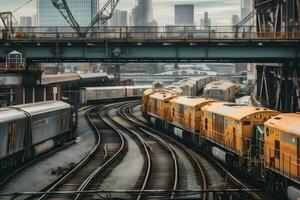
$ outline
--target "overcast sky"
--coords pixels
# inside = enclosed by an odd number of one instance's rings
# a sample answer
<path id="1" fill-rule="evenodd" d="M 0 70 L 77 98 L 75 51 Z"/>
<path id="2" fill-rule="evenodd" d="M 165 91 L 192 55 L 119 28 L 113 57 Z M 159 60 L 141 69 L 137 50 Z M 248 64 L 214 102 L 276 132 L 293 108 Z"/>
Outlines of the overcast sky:
<path id="1" fill-rule="evenodd" d="M 231 25 L 231 18 L 233 14 L 240 15 L 240 0 L 153 0 L 153 11 L 155 20 L 157 20 L 159 25 L 170 25 L 174 24 L 174 4 L 182 4 L 191 3 L 195 5 L 195 22 L 198 26 L 200 24 L 200 20 L 203 16 L 204 11 L 209 11 L 209 16 L 212 20 L 212 25 Z M 7 11 L 12 11 L 29 0 L 0 0 L 0 12 Z M 14 14 L 18 20 L 20 16 L 30 16 L 36 13 L 36 1 L 38 0 L 33 0 L 33 2 L 29 4 L 15 13 Z M 117 9 L 122 10 L 126 10 L 130 11 L 135 4 L 135 0 L 120 0 Z"/>

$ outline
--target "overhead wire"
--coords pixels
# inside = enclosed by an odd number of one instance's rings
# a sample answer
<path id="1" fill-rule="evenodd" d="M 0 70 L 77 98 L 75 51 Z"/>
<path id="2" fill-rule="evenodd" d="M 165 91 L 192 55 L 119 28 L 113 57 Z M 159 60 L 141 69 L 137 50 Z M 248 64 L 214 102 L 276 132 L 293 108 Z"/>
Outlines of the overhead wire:
<path id="1" fill-rule="evenodd" d="M 34 0 L 29 0 L 27 1 L 23 4 L 15 9 L 11 12 L 12 14 L 12 16 L 15 21 L 19 26 L 20 24 L 16 18 L 13 13 L 14 13 L 25 7 L 27 5 L 33 1 Z"/>
<path id="2" fill-rule="evenodd" d="M 34 0 L 29 0 L 23 4 L 11 12 L 14 13 L 21 9 L 33 1 Z"/>

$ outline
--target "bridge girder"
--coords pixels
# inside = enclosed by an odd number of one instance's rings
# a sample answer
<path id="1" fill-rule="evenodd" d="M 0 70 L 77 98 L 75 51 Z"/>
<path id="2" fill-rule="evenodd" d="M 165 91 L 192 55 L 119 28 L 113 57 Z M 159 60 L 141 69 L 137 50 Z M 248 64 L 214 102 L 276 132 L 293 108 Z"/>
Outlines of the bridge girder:
<path id="1" fill-rule="evenodd" d="M 12 32 L 13 30 L 12 25 L 12 21 L 13 15 L 12 17 L 12 12 L 0 12 L 0 18 L 4 27 L 7 32 Z"/>
<path id="2" fill-rule="evenodd" d="M 256 11 L 256 22 L 257 32 L 265 33 L 269 32 L 274 33 L 278 33 L 299 32 L 300 20 L 299 14 L 300 12 L 300 4 L 299 0 L 255 0 L 254 10 Z"/>
<path id="3" fill-rule="evenodd" d="M 270 41 L 257 41 L 251 40 L 247 42 L 203 42 L 196 43 L 182 42 L 171 42 L 167 43 L 161 42 L 150 42 L 138 43 L 134 42 L 88 41 L 68 41 L 30 42 L 11 42 L 3 41 L 2 46 L 0 42 L 0 59 L 5 60 L 7 54 L 13 50 L 17 50 L 22 53 L 27 60 L 46 62 L 135 62 L 254 62 L 285 62 L 291 59 L 300 59 L 299 42 L 295 41 L 290 42 L 284 41 L 280 42 Z"/>

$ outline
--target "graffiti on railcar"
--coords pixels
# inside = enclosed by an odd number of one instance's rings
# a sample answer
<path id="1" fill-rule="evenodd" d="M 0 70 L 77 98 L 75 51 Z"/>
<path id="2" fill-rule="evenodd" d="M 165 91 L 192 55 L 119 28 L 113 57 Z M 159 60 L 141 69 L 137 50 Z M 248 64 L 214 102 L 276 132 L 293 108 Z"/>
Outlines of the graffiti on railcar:
<path id="1" fill-rule="evenodd" d="M 7 148 L 8 147 L 7 151 L 10 153 L 15 151 L 16 149 L 16 122 L 11 122 L 10 124 L 9 122 L 8 129 L 8 144 Z"/>

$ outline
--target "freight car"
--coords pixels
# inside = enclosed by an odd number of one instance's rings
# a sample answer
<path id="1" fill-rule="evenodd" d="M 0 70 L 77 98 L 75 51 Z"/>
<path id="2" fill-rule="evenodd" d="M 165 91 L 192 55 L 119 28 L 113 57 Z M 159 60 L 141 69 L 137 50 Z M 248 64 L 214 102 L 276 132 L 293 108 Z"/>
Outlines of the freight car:
<path id="1" fill-rule="evenodd" d="M 180 96 L 170 100 L 170 114 L 167 118 L 167 129 L 175 135 L 180 138 L 191 143 L 198 144 L 200 132 L 202 124 L 198 122 L 201 121 L 201 108 L 205 105 L 209 103 L 214 102 L 214 100 L 210 99 L 201 98 L 197 97 Z"/>
<path id="2" fill-rule="evenodd" d="M 224 101 L 233 102 L 235 98 L 238 91 L 239 91 L 239 87 L 237 84 L 227 81 L 221 80 L 223 81 L 217 81 L 207 84 L 204 89 L 203 93 L 203 97 L 210 98 L 211 98 Z"/>
<path id="3" fill-rule="evenodd" d="M 170 85 L 165 88 L 177 88 L 181 90 L 182 91 L 181 94 L 187 96 L 196 96 L 200 93 L 201 93 L 206 84 L 208 84 L 215 80 L 213 77 L 209 77 L 207 76 L 203 77 L 191 78 L 181 80 Z"/>
<path id="4" fill-rule="evenodd" d="M 284 186 L 288 188 L 287 192 L 287 196 L 291 199 L 295 199 L 300 197 L 300 191 L 297 187 L 300 183 L 300 118 L 300 114 L 292 113 L 283 113 L 269 120 L 265 124 L 264 131 L 265 135 L 264 140 L 264 146 L 259 147 L 264 151 L 264 160 L 265 172 L 264 176 L 269 186 L 275 190 L 280 191 Z M 284 185 L 280 184 L 284 182 Z"/>
<path id="5" fill-rule="evenodd" d="M 44 102 L 14 106 L 0 109 L 0 128 L 1 132 L 0 149 L 0 174 L 4 174 L 19 166 L 26 161 L 51 149 L 73 138 L 71 127 L 72 127 L 71 108 L 69 104 L 59 101 L 51 101 L 47 102 Z"/>
<path id="6" fill-rule="evenodd" d="M 255 134 L 258 126 L 263 126 L 265 121 L 278 114 L 278 112 L 273 110 L 240 104 L 237 104 L 225 102 L 215 102 L 204 106 L 202 109 L 202 121 L 198 122 L 203 124 L 201 132 L 202 137 L 200 144 L 212 151 L 212 155 L 225 164 L 226 164 L 239 169 L 245 173 L 259 174 L 257 170 L 261 168 L 255 168 L 260 161 L 260 159 L 256 145 L 262 138 Z"/>
<path id="7" fill-rule="evenodd" d="M 134 99 L 142 97 L 145 90 L 151 88 L 151 86 L 111 86 L 109 87 L 89 87 L 81 88 L 80 93 L 80 103 L 82 104 L 95 103 L 111 101 L 115 101 L 125 99 Z"/>
<path id="8" fill-rule="evenodd" d="M 161 90 L 161 91 L 153 93 L 150 93 L 149 96 L 146 107 L 147 113 L 149 113 L 149 118 L 152 123 L 158 126 L 164 127 L 165 121 L 168 116 L 168 112 L 167 111 L 169 110 L 170 104 L 169 100 L 173 99 L 175 97 L 180 95 L 180 94 L 174 91 L 170 90 Z"/>
<path id="9" fill-rule="evenodd" d="M 299 127 L 300 119 L 300 113 L 291 113 L 281 114 L 276 111 L 268 109 L 208 99 L 183 96 L 179 94 L 175 95 L 165 89 L 164 91 L 148 91 L 144 93 L 142 104 L 141 106 L 143 115 L 148 121 L 158 127 L 165 129 L 167 133 L 182 140 L 182 141 L 204 150 L 228 167 L 238 171 L 248 177 L 248 176 L 257 181 L 263 181 L 266 185 L 270 185 L 275 191 L 280 191 L 280 194 L 285 194 L 284 198 L 293 199 L 299 199 L 300 195 L 299 183 L 300 179 L 300 163 L 299 154 L 300 131 Z"/>

